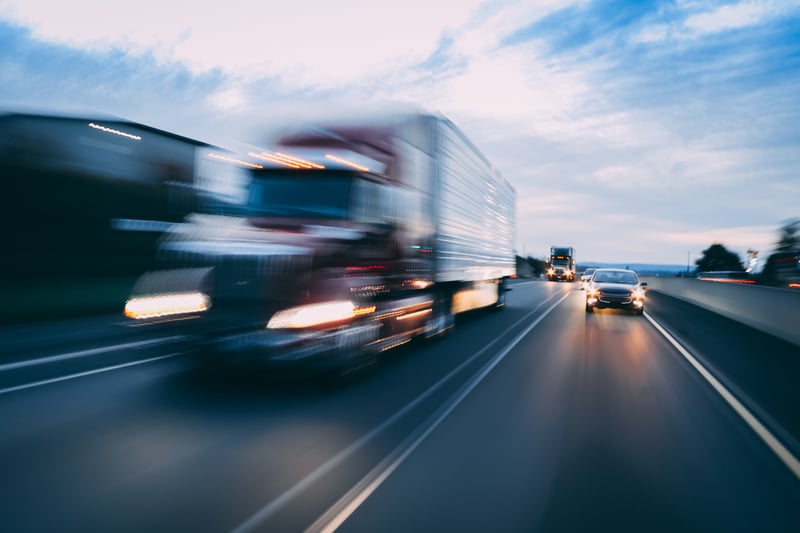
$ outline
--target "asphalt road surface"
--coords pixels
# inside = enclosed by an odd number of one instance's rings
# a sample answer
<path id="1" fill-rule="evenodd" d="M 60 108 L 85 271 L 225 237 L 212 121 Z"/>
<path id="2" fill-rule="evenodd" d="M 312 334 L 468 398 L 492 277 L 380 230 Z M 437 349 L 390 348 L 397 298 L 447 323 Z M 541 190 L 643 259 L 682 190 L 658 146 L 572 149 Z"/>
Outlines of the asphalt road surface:
<path id="1" fill-rule="evenodd" d="M 576 284 L 533 281 L 514 284 L 505 310 L 460 316 L 455 332 L 439 341 L 401 348 L 347 382 L 331 384 L 270 376 L 260 372 L 211 372 L 198 370 L 178 335 L 123 327 L 116 318 L 39 325 L 0 332 L 0 514 L 3 531 L 348 531 L 800 531 L 800 468 L 798 464 L 800 356 L 798 348 L 653 291 L 643 318 L 612 309 L 584 313 L 583 294 Z"/>

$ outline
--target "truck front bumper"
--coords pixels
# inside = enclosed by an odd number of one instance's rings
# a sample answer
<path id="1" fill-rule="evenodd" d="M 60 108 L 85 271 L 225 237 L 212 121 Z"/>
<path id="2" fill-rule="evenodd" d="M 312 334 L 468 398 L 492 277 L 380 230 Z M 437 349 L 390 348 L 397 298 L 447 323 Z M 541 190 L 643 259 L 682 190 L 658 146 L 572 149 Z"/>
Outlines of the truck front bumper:
<path id="1" fill-rule="evenodd" d="M 252 365 L 272 367 L 300 367 L 311 366 L 321 369 L 341 367 L 353 362 L 367 353 L 379 338 L 380 325 L 372 322 L 366 322 L 341 327 L 333 330 L 314 331 L 272 330 L 266 329 L 233 333 L 216 336 L 206 336 L 202 341 L 203 351 L 224 365 Z"/>

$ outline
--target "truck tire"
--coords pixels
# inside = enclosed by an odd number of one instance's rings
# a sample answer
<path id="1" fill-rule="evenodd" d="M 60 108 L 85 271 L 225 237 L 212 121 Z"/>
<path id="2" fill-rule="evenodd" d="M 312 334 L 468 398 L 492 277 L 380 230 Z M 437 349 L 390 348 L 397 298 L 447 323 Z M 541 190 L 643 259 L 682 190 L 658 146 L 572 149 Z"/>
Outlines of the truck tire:
<path id="1" fill-rule="evenodd" d="M 506 292 L 509 290 L 506 285 L 506 281 L 503 279 L 498 282 L 497 289 L 498 293 L 497 295 L 497 299 L 493 307 L 494 310 L 500 310 L 505 308 L 506 304 Z"/>
<path id="2" fill-rule="evenodd" d="M 449 295 L 437 297 L 434 303 L 432 312 L 425 325 L 425 330 L 424 337 L 426 341 L 439 338 L 450 332 L 454 328 L 455 322 L 455 316 L 452 311 L 452 299 Z"/>

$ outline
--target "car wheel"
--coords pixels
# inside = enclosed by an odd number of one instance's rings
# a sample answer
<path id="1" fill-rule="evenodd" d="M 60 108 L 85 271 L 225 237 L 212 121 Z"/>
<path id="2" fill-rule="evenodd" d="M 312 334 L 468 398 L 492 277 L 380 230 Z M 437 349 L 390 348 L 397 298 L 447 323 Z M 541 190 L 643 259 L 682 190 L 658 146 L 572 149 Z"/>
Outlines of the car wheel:
<path id="1" fill-rule="evenodd" d="M 593 311 L 593 307 L 587 303 L 585 309 L 587 314 L 588 313 L 592 313 Z"/>

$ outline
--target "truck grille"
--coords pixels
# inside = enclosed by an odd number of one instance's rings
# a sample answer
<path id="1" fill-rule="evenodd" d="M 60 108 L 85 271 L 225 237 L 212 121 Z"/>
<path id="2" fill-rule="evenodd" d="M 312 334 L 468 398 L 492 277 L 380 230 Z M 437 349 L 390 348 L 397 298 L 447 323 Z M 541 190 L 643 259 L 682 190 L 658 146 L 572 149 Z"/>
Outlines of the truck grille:
<path id="1" fill-rule="evenodd" d="M 170 267 L 213 267 L 213 295 L 215 299 L 244 299 L 268 297 L 273 294 L 279 294 L 289 289 L 311 271 L 311 257 L 299 254 L 226 254 L 205 253 L 182 249 L 161 250 L 160 259 Z"/>

